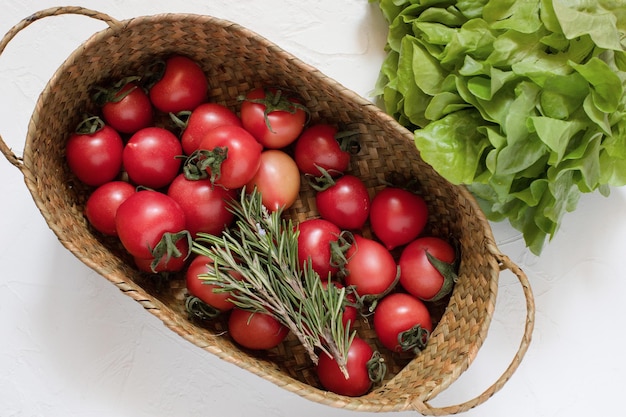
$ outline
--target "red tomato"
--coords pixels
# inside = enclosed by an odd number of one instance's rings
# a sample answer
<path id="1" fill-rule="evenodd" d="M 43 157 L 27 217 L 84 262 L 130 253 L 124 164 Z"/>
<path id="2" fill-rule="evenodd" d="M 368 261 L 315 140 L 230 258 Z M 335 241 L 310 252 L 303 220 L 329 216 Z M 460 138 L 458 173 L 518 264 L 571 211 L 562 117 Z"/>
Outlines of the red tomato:
<path id="1" fill-rule="evenodd" d="M 398 273 L 397 265 L 391 253 L 381 244 L 374 240 L 357 235 L 354 235 L 354 242 L 346 253 L 347 262 L 344 266 L 345 274 L 344 280 L 346 285 L 355 287 L 356 292 L 361 296 L 368 295 L 379 295 L 390 289 L 395 283 Z"/>
<path id="2" fill-rule="evenodd" d="M 331 222 L 323 219 L 310 219 L 302 222 L 297 226 L 299 231 L 298 240 L 298 256 L 301 266 L 309 258 L 312 267 L 324 281 L 330 276 L 334 276 L 337 272 L 338 267 L 331 265 L 332 259 L 331 243 L 338 241 L 341 229 Z"/>
<path id="3" fill-rule="evenodd" d="M 456 252 L 453 246 L 443 239 L 435 237 L 423 237 L 415 240 L 405 247 L 402 252 L 399 261 L 401 273 L 400 276 L 400 283 L 406 291 L 419 298 L 426 300 L 431 300 L 436 297 L 439 298 L 451 291 L 453 282 L 457 278 L 453 272 L 452 264 L 455 260 L 456 256 Z M 426 255 L 427 252 L 434 257 L 447 264 L 451 270 L 446 278 L 431 262 Z M 443 292 L 441 291 L 445 282 L 446 288 Z"/>
<path id="4" fill-rule="evenodd" d="M 251 180 L 247 183 L 246 190 L 251 192 L 256 187 L 261 194 L 263 205 L 271 211 L 276 211 L 281 208 L 286 209 L 292 206 L 298 196 L 300 188 L 300 173 L 294 160 L 287 154 L 280 150 L 271 149 L 262 152 L 260 158 L 260 164 L 257 171 Z"/>
<path id="5" fill-rule="evenodd" d="M 283 325 L 269 314 L 259 313 L 252 313 L 236 307 L 231 312 L 228 323 L 229 332 L 234 341 L 246 348 L 256 350 L 264 350 L 274 348 L 284 340 L 288 333 L 288 328 Z"/>
<path id="6" fill-rule="evenodd" d="M 149 127 L 140 130 L 133 134 L 124 148 L 123 155 L 123 165 L 132 183 L 146 187 L 156 189 L 167 186 L 178 174 L 182 162 L 179 158 L 182 154 L 182 148 L 179 139 L 171 132 L 161 127 Z"/>
<path id="7" fill-rule="evenodd" d="M 317 209 L 321 217 L 332 222 L 342 229 L 347 230 L 358 230 L 362 228 L 368 218 L 370 207 L 370 198 L 366 187 L 362 180 L 355 176 L 351 175 L 345 175 L 335 180 L 334 184 L 322 191 L 319 191 L 316 195 L 316 203 Z"/>
<path id="8" fill-rule="evenodd" d="M 153 125 L 153 108 L 149 98 L 145 91 L 134 82 L 129 82 L 112 92 L 110 97 L 102 107 L 102 114 L 107 123 L 119 132 L 124 133 L 131 134 L 143 128 Z"/>
<path id="9" fill-rule="evenodd" d="M 284 90 L 258 88 L 250 91 L 246 96 L 241 106 L 241 118 L 244 128 L 250 132 L 264 147 L 273 149 L 282 148 L 290 144 L 296 140 L 302 131 L 307 120 L 307 111 L 297 98 L 292 97 Z"/>
<path id="10" fill-rule="evenodd" d="M 165 232 L 176 233 L 184 231 L 186 226 L 184 212 L 177 202 L 165 194 L 150 190 L 141 190 L 128 197 L 118 208 L 116 216 L 116 228 L 118 236 L 126 250 L 136 258 L 145 259 L 153 258 L 152 251 L 161 240 Z"/>
<path id="11" fill-rule="evenodd" d="M 130 196 L 136 192 L 135 187 L 128 183 L 123 181 L 111 181 L 100 186 L 90 195 L 86 203 L 85 210 L 85 215 L 92 226 L 98 231 L 106 235 L 117 236 L 117 232 L 115 222 L 116 213 L 119 206 Z"/>
<path id="12" fill-rule="evenodd" d="M 183 111 L 192 111 L 203 102 L 207 100 L 208 82 L 206 77 L 201 67 L 193 60 L 184 56 L 173 56 L 166 60 L 164 73 L 161 79 L 156 82 L 150 89 L 149 94 L 151 100 L 154 106 L 159 110 L 166 113 L 177 113 Z"/>
<path id="13" fill-rule="evenodd" d="M 215 128 L 209 131 L 199 145 L 199 151 L 207 150 L 214 151 L 218 148 L 227 150 L 226 158 L 215 166 L 210 166 L 206 168 L 207 172 L 214 178 L 214 183 L 229 189 L 237 189 L 242 187 L 248 183 L 255 175 L 260 165 L 261 159 L 262 146 L 254 139 L 254 137 L 243 128 L 235 125 L 224 125 Z"/>
<path id="14" fill-rule="evenodd" d="M 323 175 L 318 166 L 327 171 L 330 175 L 335 177 L 343 173 L 348 169 L 351 155 L 348 151 L 343 149 L 337 138 L 337 128 L 330 125 L 323 124 L 319 124 L 310 127 L 304 130 L 295 143 L 294 154 L 294 158 L 299 168 L 302 173 L 317 176 Z"/>
<path id="15" fill-rule="evenodd" d="M 379 300 L 374 313 L 374 328 L 378 338 L 384 346 L 393 351 L 398 352 L 423 349 L 432 330 L 432 322 L 429 311 L 423 302 L 409 294 L 401 293 L 392 293 Z M 406 341 L 401 343 L 401 339 Z"/>
<path id="16" fill-rule="evenodd" d="M 227 107 L 217 103 L 203 103 L 196 108 L 190 115 L 185 128 L 182 134 L 181 139 L 183 150 L 186 155 L 191 155 L 199 146 L 206 133 L 210 130 L 225 124 L 232 125 L 241 126 L 241 121 L 237 115 Z"/>
<path id="17" fill-rule="evenodd" d="M 233 309 L 234 305 L 230 300 L 232 297 L 229 292 L 219 292 L 214 290 L 220 287 L 205 281 L 199 276 L 209 272 L 213 262 L 212 258 L 202 255 L 197 255 L 191 262 L 186 272 L 186 284 L 189 294 L 198 298 L 209 306 L 221 311 L 228 311 Z"/>
<path id="18" fill-rule="evenodd" d="M 186 265 L 190 249 L 188 241 L 183 235 L 175 240 L 174 245 L 176 249 L 171 253 L 158 254 L 159 259 L 157 261 L 154 256 L 149 258 L 134 258 L 135 263 L 139 270 L 149 273 L 176 272 L 183 270 Z"/>
<path id="19" fill-rule="evenodd" d="M 167 193 L 170 197 L 177 201 L 185 213 L 187 227 L 186 228 L 189 232 L 195 238 L 199 232 L 216 235 L 220 235 L 226 227 L 232 223 L 234 217 L 233 213 L 229 210 L 229 203 L 235 195 L 233 191 L 220 187 L 214 186 L 209 179 L 189 180 L 185 177 L 185 174 L 179 174 L 172 182 L 169 187 Z"/>
<path id="20" fill-rule="evenodd" d="M 66 145 L 66 159 L 69 167 L 79 180 L 88 185 L 93 186 L 98 186 L 110 181 L 117 177 L 120 172 L 122 165 L 122 156 L 124 145 L 120 135 L 110 126 L 104 125 L 92 134 L 78 133 L 71 134 Z"/>
<path id="21" fill-rule="evenodd" d="M 368 392 L 372 384 L 369 373 L 368 364 L 374 354 L 373 349 L 369 346 L 367 342 L 355 335 L 348 352 L 347 359 L 347 371 L 350 378 L 346 379 L 335 359 L 327 354 L 323 353 L 319 356 L 319 362 L 316 369 L 321 384 L 326 389 L 340 395 L 351 396 L 355 397 L 360 396 Z"/>
<path id="22" fill-rule="evenodd" d="M 370 211 L 370 222 L 373 232 L 385 245 L 390 250 L 408 243 L 415 239 L 423 230 L 427 223 L 428 217 L 428 208 L 422 197 L 402 189 L 388 186 L 376 194 L 372 201 Z"/>

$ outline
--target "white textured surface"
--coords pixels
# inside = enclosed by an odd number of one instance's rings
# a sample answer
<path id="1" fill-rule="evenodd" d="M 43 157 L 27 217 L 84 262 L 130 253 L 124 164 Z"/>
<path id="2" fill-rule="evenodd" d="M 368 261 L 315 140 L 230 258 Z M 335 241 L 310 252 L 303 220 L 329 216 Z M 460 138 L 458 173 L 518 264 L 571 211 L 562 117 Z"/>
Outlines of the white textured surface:
<path id="1" fill-rule="evenodd" d="M 357 413 L 314 404 L 212 356 L 167 330 L 156 318 L 80 262 L 60 245 L 36 208 L 18 170 L 5 161 L 0 161 L 0 194 L 3 199 L 0 224 L 0 417 L 25 416 L 152 416 L 349 416 Z M 567 217 L 558 236 L 538 259 L 525 250 L 518 234 L 506 224 L 492 225 L 501 250 L 522 266 L 530 278 L 536 297 L 536 330 L 529 352 L 514 376 L 496 396 L 464 415 L 488 417 L 545 416 L 622 416 L 626 369 L 623 307 L 626 303 L 626 189 L 615 189 L 609 199 L 596 195 L 583 198 L 577 211 Z M 224 0 L 172 2 L 163 0 L 107 1 L 83 0 L 77 4 L 105 12 L 118 19 L 168 12 L 204 13 L 228 19 L 254 30 L 366 98 L 374 85 L 383 54 L 386 29 L 377 7 L 363 0 L 278 1 Z M 17 37 L 0 58 L 0 134 L 20 155 L 28 121 L 38 94 L 63 60 L 91 34 L 106 27 L 102 23 L 78 16 L 50 18 L 32 25 Z M 519 285 L 510 273 L 501 277 L 499 298 L 489 336 L 472 367 L 459 380 L 433 401 L 434 405 L 453 405 L 475 396 L 499 377 L 517 350 L 524 322 L 524 304 Z M 5 1 L 0 16 L 0 33 L 4 34 L 12 25 L 40 8 L 64 5 L 48 0 L 31 2 Z M 408 412 L 393 415 L 416 415 Z"/>

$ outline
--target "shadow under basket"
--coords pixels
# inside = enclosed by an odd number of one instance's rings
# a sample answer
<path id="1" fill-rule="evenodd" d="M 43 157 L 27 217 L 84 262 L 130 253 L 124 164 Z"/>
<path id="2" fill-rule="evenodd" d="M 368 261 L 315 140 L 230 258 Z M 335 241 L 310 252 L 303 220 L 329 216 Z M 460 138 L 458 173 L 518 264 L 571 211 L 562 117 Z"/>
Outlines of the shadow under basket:
<path id="1" fill-rule="evenodd" d="M 484 402 L 510 379 L 529 346 L 534 322 L 534 302 L 526 274 L 496 248 L 489 224 L 473 198 L 464 187 L 451 184 L 420 159 L 411 133 L 374 105 L 258 35 L 234 23 L 203 15 L 167 14 L 140 17 L 120 21 L 98 12 L 78 7 L 59 7 L 41 11 L 20 22 L 6 34 L 0 45 L 0 54 L 17 33 L 32 23 L 46 17 L 67 14 L 84 15 L 105 22 L 109 27 L 94 34 L 67 58 L 48 83 L 38 100 L 30 122 L 22 157 L 16 156 L 1 139 L 1 150 L 8 160 L 20 170 L 36 204 L 61 243 L 76 256 L 161 320 L 168 328 L 202 349 L 310 400 L 334 407 L 373 412 L 412 410 L 429 415 L 441 415 L 462 412 Z M 238 110 L 238 97 L 255 87 L 275 86 L 295 91 L 311 110 L 311 123 L 323 122 L 358 132 L 362 150 L 351 161 L 351 173 L 363 179 L 372 194 L 389 181 L 413 179 L 429 207 L 428 234 L 443 237 L 453 236 L 460 248 L 459 278 L 450 296 L 437 306 L 432 306 L 436 325 L 425 349 L 415 356 L 392 355 L 379 345 L 368 321 L 359 322 L 359 334 L 382 352 L 389 367 L 386 381 L 362 397 L 346 397 L 322 390 L 317 380 L 313 364 L 295 338 L 289 338 L 277 348 L 261 354 L 240 349 L 225 333 L 225 321 L 200 322 L 189 318 L 184 305 L 186 291 L 183 278 L 175 277 L 162 285 L 135 269 L 132 261 L 117 241 L 92 231 L 83 214 L 87 197 L 92 190 L 79 182 L 69 170 L 64 157 L 66 140 L 86 109 L 94 109 L 89 93 L 91 87 L 144 71 L 154 60 L 175 54 L 186 55 L 200 64 L 209 80 L 209 100 Z M 511 270 L 520 281 L 525 296 L 527 311 L 525 331 L 517 353 L 500 378 L 480 395 L 461 404 L 438 408 L 427 403 L 454 382 L 471 364 L 486 337 L 495 306 L 499 276 L 503 269 Z M 317 216 L 313 190 L 304 186 L 298 201 L 286 214 L 297 221 Z"/>

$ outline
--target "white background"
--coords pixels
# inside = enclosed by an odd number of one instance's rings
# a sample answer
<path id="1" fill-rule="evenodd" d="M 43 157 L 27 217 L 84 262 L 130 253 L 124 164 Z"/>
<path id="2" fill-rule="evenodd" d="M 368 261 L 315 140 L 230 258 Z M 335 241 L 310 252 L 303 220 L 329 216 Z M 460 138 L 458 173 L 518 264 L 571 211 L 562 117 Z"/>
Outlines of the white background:
<path id="1" fill-rule="evenodd" d="M 358 414 L 310 402 L 213 356 L 177 336 L 118 289 L 84 265 L 60 245 L 35 206 L 18 170 L 2 159 L 0 169 L 0 416 L 85 416 L 307 416 L 346 417 Z M 504 223 L 492 225 L 500 249 L 526 270 L 536 297 L 536 326 L 532 344 L 523 362 L 506 386 L 486 403 L 463 415 L 488 417 L 545 416 L 621 416 L 626 375 L 624 309 L 626 302 L 626 189 L 615 189 L 609 199 L 596 195 L 585 196 L 574 213 L 567 216 L 561 230 L 539 258 L 529 255 L 518 233 Z M 384 55 L 386 27 L 378 8 L 364 0 L 261 1 L 191 0 L 176 3 L 163 0 L 84 0 L 77 4 L 104 12 L 119 20 L 167 12 L 208 14 L 231 20 L 254 30 L 368 99 Z M 105 28 L 103 23 L 80 16 L 48 18 L 29 27 L 16 38 L 0 58 L 0 134 L 19 156 L 23 147 L 27 124 L 40 91 L 66 57 L 92 33 Z M 454 405 L 480 393 L 502 373 L 518 348 L 524 322 L 524 300 L 518 283 L 511 274 L 502 274 L 497 306 L 488 337 L 471 369 L 433 401 L 434 405 Z M 4 1 L 0 18 L 0 33 L 4 33 L 15 23 L 41 8 L 65 5 L 47 0 L 27 1 Z M 378 415 L 416 415 L 413 411 Z"/>

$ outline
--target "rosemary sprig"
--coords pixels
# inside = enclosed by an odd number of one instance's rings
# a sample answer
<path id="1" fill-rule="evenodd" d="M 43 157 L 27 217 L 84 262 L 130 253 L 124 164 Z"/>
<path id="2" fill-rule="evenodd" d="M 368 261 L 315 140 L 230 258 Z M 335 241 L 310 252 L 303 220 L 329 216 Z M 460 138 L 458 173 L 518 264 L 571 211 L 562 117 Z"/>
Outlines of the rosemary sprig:
<path id="1" fill-rule="evenodd" d="M 251 311 L 269 313 L 287 327 L 297 336 L 313 362 L 317 364 L 319 351 L 334 357 L 347 378 L 346 362 L 347 352 L 356 333 L 342 324 L 343 309 L 347 302 L 345 289 L 329 285 L 325 289 L 320 277 L 307 261 L 302 267 L 298 259 L 298 231 L 291 220 L 282 218 L 282 210 L 270 212 L 263 206 L 260 193 L 255 190 L 250 193 L 243 190 L 239 201 L 231 203 L 231 210 L 235 216 L 235 226 L 225 230 L 222 235 L 199 234 L 193 245 L 193 251 L 213 258 L 214 268 L 200 278 L 218 286 L 220 291 L 227 291 L 233 294 L 232 302 L 239 307 Z M 238 273 L 244 279 L 237 279 L 233 271 Z"/>

